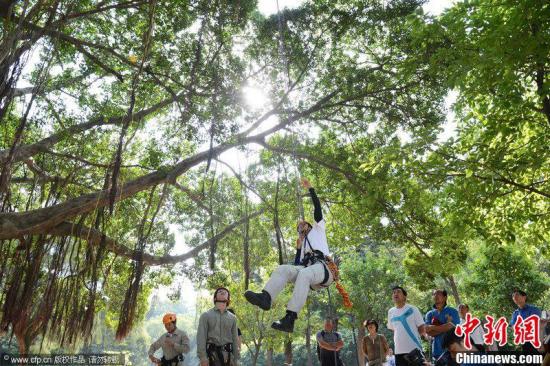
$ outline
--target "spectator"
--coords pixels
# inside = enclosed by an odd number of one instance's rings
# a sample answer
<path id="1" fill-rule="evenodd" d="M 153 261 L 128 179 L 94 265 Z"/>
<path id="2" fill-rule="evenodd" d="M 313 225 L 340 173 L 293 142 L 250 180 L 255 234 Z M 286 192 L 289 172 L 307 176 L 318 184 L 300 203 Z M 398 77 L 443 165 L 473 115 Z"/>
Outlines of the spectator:
<path id="1" fill-rule="evenodd" d="M 436 362 L 434 366 L 469 366 L 472 364 L 462 363 L 457 363 L 457 353 L 462 352 L 466 353 L 475 352 L 479 351 L 473 346 L 471 350 L 467 349 L 464 344 L 464 336 L 460 337 L 456 335 L 454 326 L 442 335 L 442 341 L 441 345 L 443 350 L 443 353 Z"/>
<path id="2" fill-rule="evenodd" d="M 444 333 L 452 329 L 457 325 L 460 324 L 460 318 L 457 310 L 454 308 L 447 305 L 447 292 L 443 289 L 437 289 L 433 291 L 432 296 L 434 304 L 433 309 L 427 312 L 425 317 L 426 327 L 426 333 L 433 338 L 432 343 L 432 358 L 437 359 L 444 353 L 442 345 Z"/>
<path id="3" fill-rule="evenodd" d="M 384 366 L 396 366 L 395 355 L 394 357 L 393 351 L 390 347 L 389 349 L 388 355 L 387 360 L 387 361 Z"/>
<path id="4" fill-rule="evenodd" d="M 542 316 L 542 311 L 537 307 L 527 303 L 527 295 L 523 290 L 515 289 L 512 294 L 512 301 L 516 304 L 518 308 L 513 312 L 510 324 L 512 328 L 520 315 L 524 319 L 525 319 L 532 315 L 537 315 L 540 319 Z M 522 352 L 525 354 L 540 354 L 539 350 L 533 346 L 531 342 L 527 342 L 522 345 Z M 542 333 L 542 321 L 539 326 Z M 540 351 L 542 352 L 543 348 L 541 346 Z"/>
<path id="5" fill-rule="evenodd" d="M 480 323 L 473 331 L 470 335 L 471 343 L 474 344 L 477 349 L 481 351 L 485 351 L 483 326 Z M 460 318 L 460 326 L 465 322 L 466 314 L 470 312 L 467 304 L 462 303 L 458 307 Z"/>
<path id="6" fill-rule="evenodd" d="M 362 349 L 364 353 L 367 357 L 368 362 L 368 366 L 382 366 L 386 359 L 389 354 L 390 349 L 388 345 L 387 341 L 384 335 L 378 333 L 378 322 L 374 319 L 370 319 L 366 321 L 365 320 L 364 325 L 368 332 L 364 337 L 362 341 Z"/>
<path id="7" fill-rule="evenodd" d="M 408 366 L 407 358 L 412 357 L 423 358 L 422 347 L 420 339 L 420 335 L 425 335 L 425 325 L 421 314 L 417 307 L 411 305 L 406 303 L 407 299 L 407 292 L 401 286 L 397 286 L 392 289 L 392 299 L 395 305 L 388 312 L 388 318 L 387 327 L 394 332 L 395 356 L 395 360 L 396 366 Z"/>
<path id="8" fill-rule="evenodd" d="M 344 366 L 343 362 L 340 357 L 340 350 L 345 346 L 341 336 L 334 328 L 334 321 L 330 318 L 326 318 L 324 326 L 324 330 L 317 333 L 317 350 L 318 356 L 321 366 Z"/>

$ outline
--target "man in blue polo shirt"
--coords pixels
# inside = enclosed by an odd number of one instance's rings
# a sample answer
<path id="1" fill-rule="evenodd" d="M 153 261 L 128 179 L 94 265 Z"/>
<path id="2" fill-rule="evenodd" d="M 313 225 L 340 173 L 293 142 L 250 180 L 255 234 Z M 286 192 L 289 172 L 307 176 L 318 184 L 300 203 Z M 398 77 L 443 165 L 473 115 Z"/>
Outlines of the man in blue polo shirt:
<path id="1" fill-rule="evenodd" d="M 540 318 L 542 314 L 541 310 L 537 307 L 526 303 L 527 295 L 523 290 L 515 289 L 512 294 L 512 301 L 519 307 L 513 312 L 510 324 L 512 328 L 515 324 L 519 315 L 521 315 L 522 319 L 525 319 L 532 315 L 536 315 Z M 529 342 L 527 342 L 522 345 L 522 350 L 524 354 L 539 354 L 539 351 Z M 542 330 L 542 327 L 539 328 Z"/>
<path id="2" fill-rule="evenodd" d="M 432 343 L 432 357 L 435 361 L 444 353 L 443 342 L 444 334 L 455 327 L 455 326 L 460 324 L 460 317 L 458 311 L 454 308 L 447 305 L 447 292 L 443 289 L 437 289 L 433 291 L 432 296 L 434 304 L 433 309 L 427 312 L 425 316 L 426 332 L 429 336 L 434 337 Z"/>

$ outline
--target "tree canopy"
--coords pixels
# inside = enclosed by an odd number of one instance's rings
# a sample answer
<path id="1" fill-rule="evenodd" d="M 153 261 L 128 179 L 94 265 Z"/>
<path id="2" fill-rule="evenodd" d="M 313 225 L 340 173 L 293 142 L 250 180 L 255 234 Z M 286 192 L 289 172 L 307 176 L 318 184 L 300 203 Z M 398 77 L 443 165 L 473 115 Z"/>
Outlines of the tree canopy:
<path id="1" fill-rule="evenodd" d="M 389 301 L 388 288 L 397 281 L 413 288 L 414 298 L 425 306 L 428 299 L 422 293 L 437 286 L 449 288 L 455 303 L 468 300 L 477 311 L 508 315 L 511 287 L 527 288 L 537 301 L 549 300 L 550 252 L 550 69 L 550 5 L 544 0 L 460 1 L 436 17 L 422 12 L 422 0 L 307 1 L 298 7 L 267 16 L 258 12 L 256 0 L 12 1 L 0 1 L 0 168 L 0 328 L 16 335 L 22 353 L 39 337 L 70 347 L 91 339 L 98 312 L 121 340 L 148 312 L 150 294 L 182 272 L 200 288 L 231 287 L 252 338 L 245 339 L 252 359 L 258 360 L 260 350 L 283 352 L 291 341 L 264 329 L 271 319 L 246 308 L 241 292 L 261 285 L 275 265 L 292 260 L 296 219 L 312 210 L 298 183 L 300 176 L 309 177 L 323 203 L 331 250 L 342 259 L 343 281 L 356 299 L 354 327 L 366 316 L 383 317 Z M 321 320 L 327 299 L 315 299 L 316 308 L 298 327 L 308 348 L 312 319 Z M 176 247 L 174 231 L 183 232 L 185 252 Z M 484 293 L 484 280 L 496 285 Z M 442 138 L 442 133 L 455 128 L 451 138 Z"/>

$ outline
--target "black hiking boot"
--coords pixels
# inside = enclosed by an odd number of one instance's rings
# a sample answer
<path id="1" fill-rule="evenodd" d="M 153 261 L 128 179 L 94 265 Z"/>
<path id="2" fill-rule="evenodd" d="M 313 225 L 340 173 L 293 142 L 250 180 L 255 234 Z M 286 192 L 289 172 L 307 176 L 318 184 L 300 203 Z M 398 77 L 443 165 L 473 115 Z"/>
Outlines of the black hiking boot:
<path id="1" fill-rule="evenodd" d="M 285 332 L 292 333 L 294 327 L 294 323 L 297 318 L 297 313 L 287 310 L 286 313 L 285 317 L 284 317 L 280 320 L 272 323 L 271 327 L 274 329 Z"/>
<path id="2" fill-rule="evenodd" d="M 252 304 L 257 306 L 264 310 L 270 310 L 271 306 L 271 298 L 270 294 L 266 291 L 264 290 L 263 289 L 261 293 L 256 293 L 249 290 L 247 291 L 246 291 L 244 295 L 247 301 Z"/>

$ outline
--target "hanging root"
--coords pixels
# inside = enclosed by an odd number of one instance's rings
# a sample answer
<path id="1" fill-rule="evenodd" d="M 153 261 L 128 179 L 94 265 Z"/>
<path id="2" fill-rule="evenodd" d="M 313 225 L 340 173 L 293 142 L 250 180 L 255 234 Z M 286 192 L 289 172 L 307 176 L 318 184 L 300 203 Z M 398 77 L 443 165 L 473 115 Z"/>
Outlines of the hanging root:
<path id="1" fill-rule="evenodd" d="M 116 340 L 120 341 L 128 335 L 134 323 L 137 307 L 138 297 L 141 287 L 140 283 L 143 271 L 143 263 L 137 263 L 133 273 L 133 278 L 129 287 L 127 290 L 120 314 L 119 322 L 116 333 Z"/>

